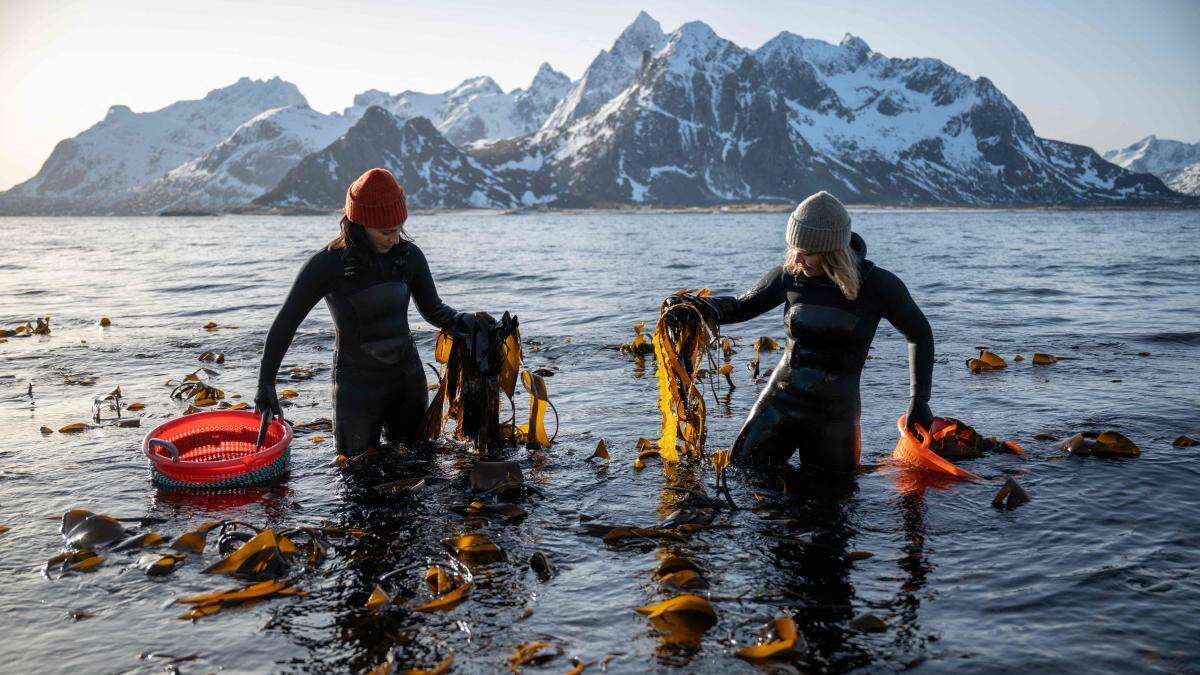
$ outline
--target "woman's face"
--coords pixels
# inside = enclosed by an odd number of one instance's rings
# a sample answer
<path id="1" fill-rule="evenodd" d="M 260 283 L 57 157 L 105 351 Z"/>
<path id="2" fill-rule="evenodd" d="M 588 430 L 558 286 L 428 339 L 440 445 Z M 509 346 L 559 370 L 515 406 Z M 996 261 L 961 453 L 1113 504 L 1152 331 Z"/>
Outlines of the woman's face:
<path id="1" fill-rule="evenodd" d="M 824 273 L 822 266 L 822 254 L 818 253 L 813 253 L 800 249 L 794 249 L 792 253 L 793 260 L 800 268 L 803 273 L 806 277 L 812 277 L 819 276 Z"/>
<path id="2" fill-rule="evenodd" d="M 388 228 L 364 228 L 367 233 L 373 247 L 377 253 L 385 253 L 399 243 L 401 230 L 400 225 Z"/>

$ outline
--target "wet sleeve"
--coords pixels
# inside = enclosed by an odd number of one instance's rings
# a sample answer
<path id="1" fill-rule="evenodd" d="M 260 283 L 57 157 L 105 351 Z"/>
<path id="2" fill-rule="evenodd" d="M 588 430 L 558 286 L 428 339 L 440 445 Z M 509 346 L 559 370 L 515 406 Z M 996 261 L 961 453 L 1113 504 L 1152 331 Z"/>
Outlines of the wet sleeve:
<path id="1" fill-rule="evenodd" d="M 445 329 L 458 325 L 463 315 L 444 303 L 439 297 L 424 254 L 417 246 L 411 244 L 407 262 L 410 267 L 410 287 L 413 299 L 422 317 L 432 325 L 440 329 Z"/>
<path id="2" fill-rule="evenodd" d="M 718 324 L 729 324 L 743 322 L 759 316 L 783 303 L 786 299 L 782 281 L 783 272 L 781 267 L 776 267 L 763 276 L 755 286 L 738 296 L 715 296 L 710 298 L 717 311 Z"/>
<path id="3" fill-rule="evenodd" d="M 881 316 L 886 319 L 905 336 L 908 342 L 910 385 L 910 396 L 928 401 L 930 397 L 934 351 L 932 330 L 924 314 L 913 300 L 904 283 L 895 274 L 876 267 L 870 274 L 869 282 L 873 292 L 877 294 Z"/>
<path id="4" fill-rule="evenodd" d="M 299 272 L 282 306 L 268 331 L 259 373 L 259 384 L 273 386 L 281 363 L 299 326 L 318 301 L 330 291 L 337 261 L 336 253 L 321 251 L 312 257 Z"/>

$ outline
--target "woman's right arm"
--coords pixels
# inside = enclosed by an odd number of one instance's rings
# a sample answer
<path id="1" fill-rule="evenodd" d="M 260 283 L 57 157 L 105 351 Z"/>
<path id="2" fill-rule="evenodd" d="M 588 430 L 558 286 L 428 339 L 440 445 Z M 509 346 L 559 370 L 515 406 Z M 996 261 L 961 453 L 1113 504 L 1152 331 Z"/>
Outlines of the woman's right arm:
<path id="1" fill-rule="evenodd" d="M 743 322 L 759 316 L 783 303 L 786 297 L 783 285 L 783 273 L 781 267 L 776 267 L 763 276 L 755 286 L 739 296 L 714 296 L 707 299 L 716 310 L 716 318 L 719 325 Z"/>
<path id="2" fill-rule="evenodd" d="M 268 389 L 273 400 L 275 382 L 278 370 L 300 324 L 319 300 L 330 291 L 334 271 L 331 263 L 336 262 L 335 255 L 322 250 L 312 257 L 300 271 L 268 332 L 261 361 L 258 382 L 259 395 L 256 395 L 256 402 Z M 276 402 L 272 407 L 278 407 Z"/>

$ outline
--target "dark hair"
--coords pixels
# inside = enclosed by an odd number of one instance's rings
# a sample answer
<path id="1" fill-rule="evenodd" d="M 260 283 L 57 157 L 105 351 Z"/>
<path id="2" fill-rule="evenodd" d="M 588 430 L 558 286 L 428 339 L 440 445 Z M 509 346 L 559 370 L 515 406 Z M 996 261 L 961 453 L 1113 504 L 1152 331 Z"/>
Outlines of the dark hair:
<path id="1" fill-rule="evenodd" d="M 360 250 L 371 251 L 372 247 L 364 226 L 352 221 L 343 214 L 339 223 L 340 230 L 339 235 L 328 243 L 326 247 L 329 250 L 350 249 L 360 246 Z M 399 227 L 402 241 L 411 241 L 401 223 Z"/>

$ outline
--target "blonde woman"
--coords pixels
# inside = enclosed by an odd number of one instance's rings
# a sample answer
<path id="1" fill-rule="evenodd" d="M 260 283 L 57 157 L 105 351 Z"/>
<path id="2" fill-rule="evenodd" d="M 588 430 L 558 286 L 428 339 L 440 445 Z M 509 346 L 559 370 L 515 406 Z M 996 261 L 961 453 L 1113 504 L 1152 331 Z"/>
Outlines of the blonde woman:
<path id="1" fill-rule="evenodd" d="M 865 259 L 866 245 L 860 236 L 851 232 L 851 217 L 838 199 L 823 191 L 806 198 L 791 214 L 787 229 L 788 250 L 785 264 L 770 270 L 754 288 L 737 297 L 690 298 L 720 324 L 744 322 L 784 304 L 784 321 L 788 339 L 783 355 L 741 429 L 733 449 L 733 462 L 757 465 L 787 462 L 798 448 L 802 465 L 843 472 L 853 471 L 859 461 L 860 374 L 880 319 L 885 318 L 903 334 L 909 343 L 910 401 L 907 412 L 908 422 L 928 427 L 932 420 L 929 404 L 934 347 L 930 326 L 899 277 Z"/>

